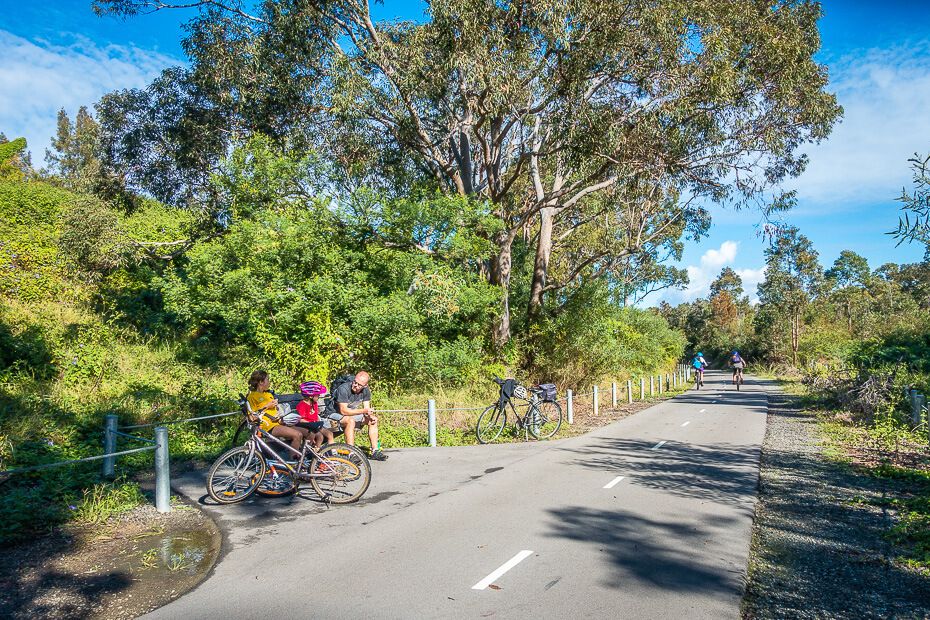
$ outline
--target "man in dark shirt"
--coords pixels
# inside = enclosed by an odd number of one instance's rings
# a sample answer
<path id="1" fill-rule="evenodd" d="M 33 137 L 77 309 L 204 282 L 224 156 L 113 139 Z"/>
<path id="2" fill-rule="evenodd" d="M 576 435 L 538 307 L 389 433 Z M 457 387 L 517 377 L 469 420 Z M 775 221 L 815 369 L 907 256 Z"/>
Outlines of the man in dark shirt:
<path id="1" fill-rule="evenodd" d="M 370 404 L 371 394 L 368 384 L 370 380 L 369 373 L 360 370 L 353 379 L 338 386 L 332 395 L 332 409 L 327 413 L 327 417 L 339 423 L 344 430 L 346 443 L 354 445 L 356 428 L 368 424 L 368 434 L 371 446 L 370 460 L 384 461 L 388 458 L 380 449 L 378 439 L 378 420 Z"/>

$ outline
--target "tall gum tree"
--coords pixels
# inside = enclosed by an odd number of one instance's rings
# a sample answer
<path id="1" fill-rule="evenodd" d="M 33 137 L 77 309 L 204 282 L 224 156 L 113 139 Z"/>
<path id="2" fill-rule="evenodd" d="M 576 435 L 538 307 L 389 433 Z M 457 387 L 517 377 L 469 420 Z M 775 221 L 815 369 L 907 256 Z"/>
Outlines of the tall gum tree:
<path id="1" fill-rule="evenodd" d="M 802 172 L 806 159 L 796 151 L 803 143 L 825 138 L 842 110 L 826 89 L 826 70 L 811 58 L 819 46 L 819 4 L 811 1 L 713 0 L 654 2 L 643 0 L 556 0 L 494 1 L 436 0 L 427 3 L 428 22 L 375 22 L 366 0 L 267 0 L 247 12 L 240 3 L 206 0 L 174 4 L 161 0 L 96 0 L 96 10 L 125 16 L 177 6 L 201 6 L 186 43 L 195 76 L 249 127 L 297 144 L 324 141 L 351 168 L 389 185 L 429 181 L 442 190 L 486 202 L 502 224 L 492 235 L 495 252 L 485 273 L 501 289 L 502 307 L 493 338 L 502 345 L 511 337 L 509 297 L 513 240 L 533 227 L 534 259 L 528 309 L 531 318 L 543 311 L 545 295 L 580 277 L 610 277 L 623 259 L 662 244 L 707 215 L 693 206 L 703 200 L 749 204 L 785 178 Z M 576 239 L 611 239 L 610 243 L 583 248 Z"/>

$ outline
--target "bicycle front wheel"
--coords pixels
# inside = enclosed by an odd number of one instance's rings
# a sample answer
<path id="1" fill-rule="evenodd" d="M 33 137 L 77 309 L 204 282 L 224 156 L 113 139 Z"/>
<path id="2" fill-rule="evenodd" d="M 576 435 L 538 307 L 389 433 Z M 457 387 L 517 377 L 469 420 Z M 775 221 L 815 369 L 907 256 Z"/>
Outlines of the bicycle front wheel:
<path id="1" fill-rule="evenodd" d="M 207 486 L 208 493 L 212 499 L 222 504 L 230 504 L 244 500 L 257 490 L 264 477 L 266 469 L 266 463 L 261 454 L 246 447 L 238 447 L 230 450 L 219 457 L 211 467 L 208 473 Z"/>
<path id="2" fill-rule="evenodd" d="M 371 470 L 368 458 L 359 448 L 351 445 L 338 443 L 325 446 L 319 450 L 318 456 L 313 458 L 310 463 L 311 486 L 320 497 L 332 503 L 343 504 L 356 501 L 367 491 L 371 480 Z"/>
<path id="3" fill-rule="evenodd" d="M 479 417 L 476 427 L 476 435 L 479 443 L 486 444 L 495 441 L 500 435 L 506 424 L 506 411 L 498 408 L 496 403 L 485 409 Z"/>
<path id="4" fill-rule="evenodd" d="M 543 401 L 533 406 L 528 413 L 527 419 L 527 423 L 529 431 L 536 439 L 547 439 L 552 437 L 560 428 L 562 421 L 562 411 L 560 405 L 553 401 Z"/>

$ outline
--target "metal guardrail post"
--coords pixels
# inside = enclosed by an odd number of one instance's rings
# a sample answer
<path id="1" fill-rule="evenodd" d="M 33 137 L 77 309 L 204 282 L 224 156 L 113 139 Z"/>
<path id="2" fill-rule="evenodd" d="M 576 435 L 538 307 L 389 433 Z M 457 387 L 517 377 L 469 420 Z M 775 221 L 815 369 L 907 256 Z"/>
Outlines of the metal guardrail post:
<path id="1" fill-rule="evenodd" d="M 569 425 L 573 424 L 573 393 L 571 389 L 567 389 L 566 393 L 567 403 L 567 420 Z"/>
<path id="2" fill-rule="evenodd" d="M 171 511 L 170 499 L 170 459 L 169 454 L 168 431 L 167 427 L 159 426 L 154 429 L 156 442 L 155 457 L 155 503 L 157 511 L 161 513 L 166 513 Z"/>
<path id="3" fill-rule="evenodd" d="M 105 416 L 104 441 L 104 454 L 109 455 L 116 452 L 116 445 L 117 437 L 116 433 L 118 426 L 118 416 L 114 414 L 109 414 Z M 103 459 L 102 474 L 105 478 L 113 478 L 115 475 L 115 457 L 111 456 L 107 456 L 107 458 Z"/>
<path id="4" fill-rule="evenodd" d="M 611 398 L 612 408 L 616 408 L 617 404 L 617 386 L 616 382 L 612 382 L 611 387 Z"/>
<path id="5" fill-rule="evenodd" d="M 595 385 L 593 388 L 593 412 L 596 417 L 599 413 L 599 399 L 598 386 Z"/>
<path id="6" fill-rule="evenodd" d="M 645 378 L 641 376 L 640 381 L 640 401 L 645 400 Z"/>
<path id="7" fill-rule="evenodd" d="M 434 399 L 429 399 L 427 408 L 428 418 L 428 429 L 429 447 L 436 447 L 437 443 L 436 436 L 436 405 Z"/>
<path id="8" fill-rule="evenodd" d="M 628 403 L 632 404 L 633 403 L 632 380 L 628 380 L 626 386 Z"/>

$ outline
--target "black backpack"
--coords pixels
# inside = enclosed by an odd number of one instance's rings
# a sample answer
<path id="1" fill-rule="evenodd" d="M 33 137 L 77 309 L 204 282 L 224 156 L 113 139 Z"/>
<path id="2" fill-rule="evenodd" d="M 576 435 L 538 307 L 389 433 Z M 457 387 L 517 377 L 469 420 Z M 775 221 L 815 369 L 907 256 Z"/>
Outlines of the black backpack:
<path id="1" fill-rule="evenodd" d="M 341 375 L 337 375 L 333 380 L 330 387 L 329 398 L 327 402 L 326 410 L 329 412 L 336 412 L 338 411 L 335 399 L 336 390 L 343 385 L 347 383 L 351 383 L 355 378 L 355 375 L 349 374 L 345 374 Z"/>

